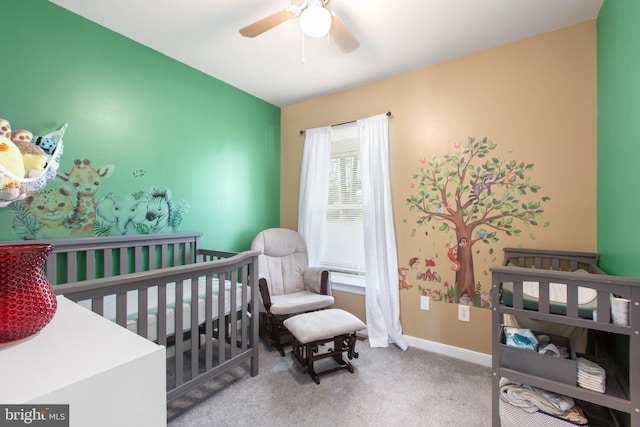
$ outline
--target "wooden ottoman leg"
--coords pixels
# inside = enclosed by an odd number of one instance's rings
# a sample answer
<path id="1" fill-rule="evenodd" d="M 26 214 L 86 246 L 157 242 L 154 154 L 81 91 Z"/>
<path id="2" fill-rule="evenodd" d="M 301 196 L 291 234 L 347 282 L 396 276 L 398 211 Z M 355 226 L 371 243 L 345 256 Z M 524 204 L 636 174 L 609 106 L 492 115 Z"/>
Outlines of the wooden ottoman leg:
<path id="1" fill-rule="evenodd" d="M 307 361 L 306 368 L 310 376 L 316 384 L 320 384 L 319 374 L 315 372 L 313 364 L 315 358 L 315 354 L 318 350 L 318 347 L 316 343 L 312 342 L 305 345 L 306 349 L 306 359 Z"/>
<path id="2" fill-rule="evenodd" d="M 343 341 L 342 337 L 339 336 L 334 338 L 334 345 L 333 358 L 336 362 L 337 363 L 342 365 L 344 362 L 342 356 Z"/>
<path id="3" fill-rule="evenodd" d="M 334 360 L 337 364 L 346 369 L 351 373 L 354 373 L 354 369 L 352 365 L 348 361 L 344 360 L 342 353 L 349 351 L 350 348 L 347 336 L 343 335 L 334 338 L 334 348 L 331 353 Z"/>
<path id="4" fill-rule="evenodd" d="M 355 351 L 355 347 L 357 339 L 356 333 L 355 332 L 351 334 L 350 333 L 348 344 L 348 350 L 347 355 L 350 360 L 354 358 L 357 359 L 359 356 L 357 352 Z"/>
<path id="5" fill-rule="evenodd" d="M 307 364 L 305 359 L 304 350 L 305 346 L 301 345 L 295 337 L 294 337 L 292 341 L 292 348 L 291 355 L 294 360 L 302 367 L 305 373 L 307 369 Z"/>

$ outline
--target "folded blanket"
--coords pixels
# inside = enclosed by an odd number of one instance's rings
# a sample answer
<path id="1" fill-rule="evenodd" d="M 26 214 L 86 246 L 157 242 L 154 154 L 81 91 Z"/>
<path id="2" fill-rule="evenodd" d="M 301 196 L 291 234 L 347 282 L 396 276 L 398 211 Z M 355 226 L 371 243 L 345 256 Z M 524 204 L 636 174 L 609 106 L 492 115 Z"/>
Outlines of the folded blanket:
<path id="1" fill-rule="evenodd" d="M 547 391 L 529 385 L 512 382 L 505 378 L 500 379 L 500 399 L 529 413 L 533 413 L 538 411 L 581 425 L 586 425 L 588 421 L 579 407 L 575 405 L 575 401 L 572 398 Z"/>

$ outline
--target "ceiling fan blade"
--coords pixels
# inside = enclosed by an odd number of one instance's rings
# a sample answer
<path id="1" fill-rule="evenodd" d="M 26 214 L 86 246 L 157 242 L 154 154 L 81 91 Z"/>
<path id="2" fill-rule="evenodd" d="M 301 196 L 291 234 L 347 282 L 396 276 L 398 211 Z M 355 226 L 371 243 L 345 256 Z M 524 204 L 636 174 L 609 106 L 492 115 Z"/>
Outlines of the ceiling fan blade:
<path id="1" fill-rule="evenodd" d="M 330 35 L 335 42 L 343 52 L 347 53 L 353 51 L 359 47 L 359 43 L 357 40 L 343 22 L 337 15 L 333 15 L 332 24 L 330 31 Z"/>
<path id="2" fill-rule="evenodd" d="M 293 10 L 285 9 L 260 20 L 239 30 L 240 34 L 246 37 L 255 37 L 296 16 L 296 14 Z"/>

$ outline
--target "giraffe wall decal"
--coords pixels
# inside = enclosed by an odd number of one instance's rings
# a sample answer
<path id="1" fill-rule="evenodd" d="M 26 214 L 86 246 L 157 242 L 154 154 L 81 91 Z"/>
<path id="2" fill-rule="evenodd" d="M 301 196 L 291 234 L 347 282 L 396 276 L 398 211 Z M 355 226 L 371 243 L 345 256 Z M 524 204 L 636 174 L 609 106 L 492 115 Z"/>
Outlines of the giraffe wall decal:
<path id="1" fill-rule="evenodd" d="M 59 171 L 58 176 L 60 179 L 71 184 L 77 193 L 77 199 L 75 209 L 71 221 L 71 234 L 78 236 L 93 236 L 96 217 L 96 209 L 95 194 L 98 190 L 102 180 L 111 176 L 115 168 L 115 165 L 102 165 L 96 171 L 88 160 L 75 159 L 73 167 L 67 172 Z"/>

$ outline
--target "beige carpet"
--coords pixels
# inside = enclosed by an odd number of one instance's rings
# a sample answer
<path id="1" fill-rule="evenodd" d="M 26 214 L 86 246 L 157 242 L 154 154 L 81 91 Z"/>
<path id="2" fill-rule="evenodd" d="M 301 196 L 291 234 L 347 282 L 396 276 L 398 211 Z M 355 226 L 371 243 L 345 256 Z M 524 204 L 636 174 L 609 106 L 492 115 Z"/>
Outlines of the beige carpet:
<path id="1" fill-rule="evenodd" d="M 308 374 L 303 374 L 289 354 L 282 357 L 274 350 L 261 343 L 260 374 L 252 378 L 248 373 L 248 365 L 236 368 L 232 373 L 211 381 L 169 407 L 169 427 L 222 426 L 404 426 L 439 426 L 456 427 L 489 426 L 491 422 L 491 375 L 490 368 L 412 348 L 404 352 L 393 346 L 386 348 L 370 348 L 367 341 L 358 341 L 356 348 L 360 357 L 351 361 L 355 368 L 354 375 L 344 370 L 321 377 L 320 385 L 316 385 Z M 334 363 L 328 359 L 322 362 Z"/>

